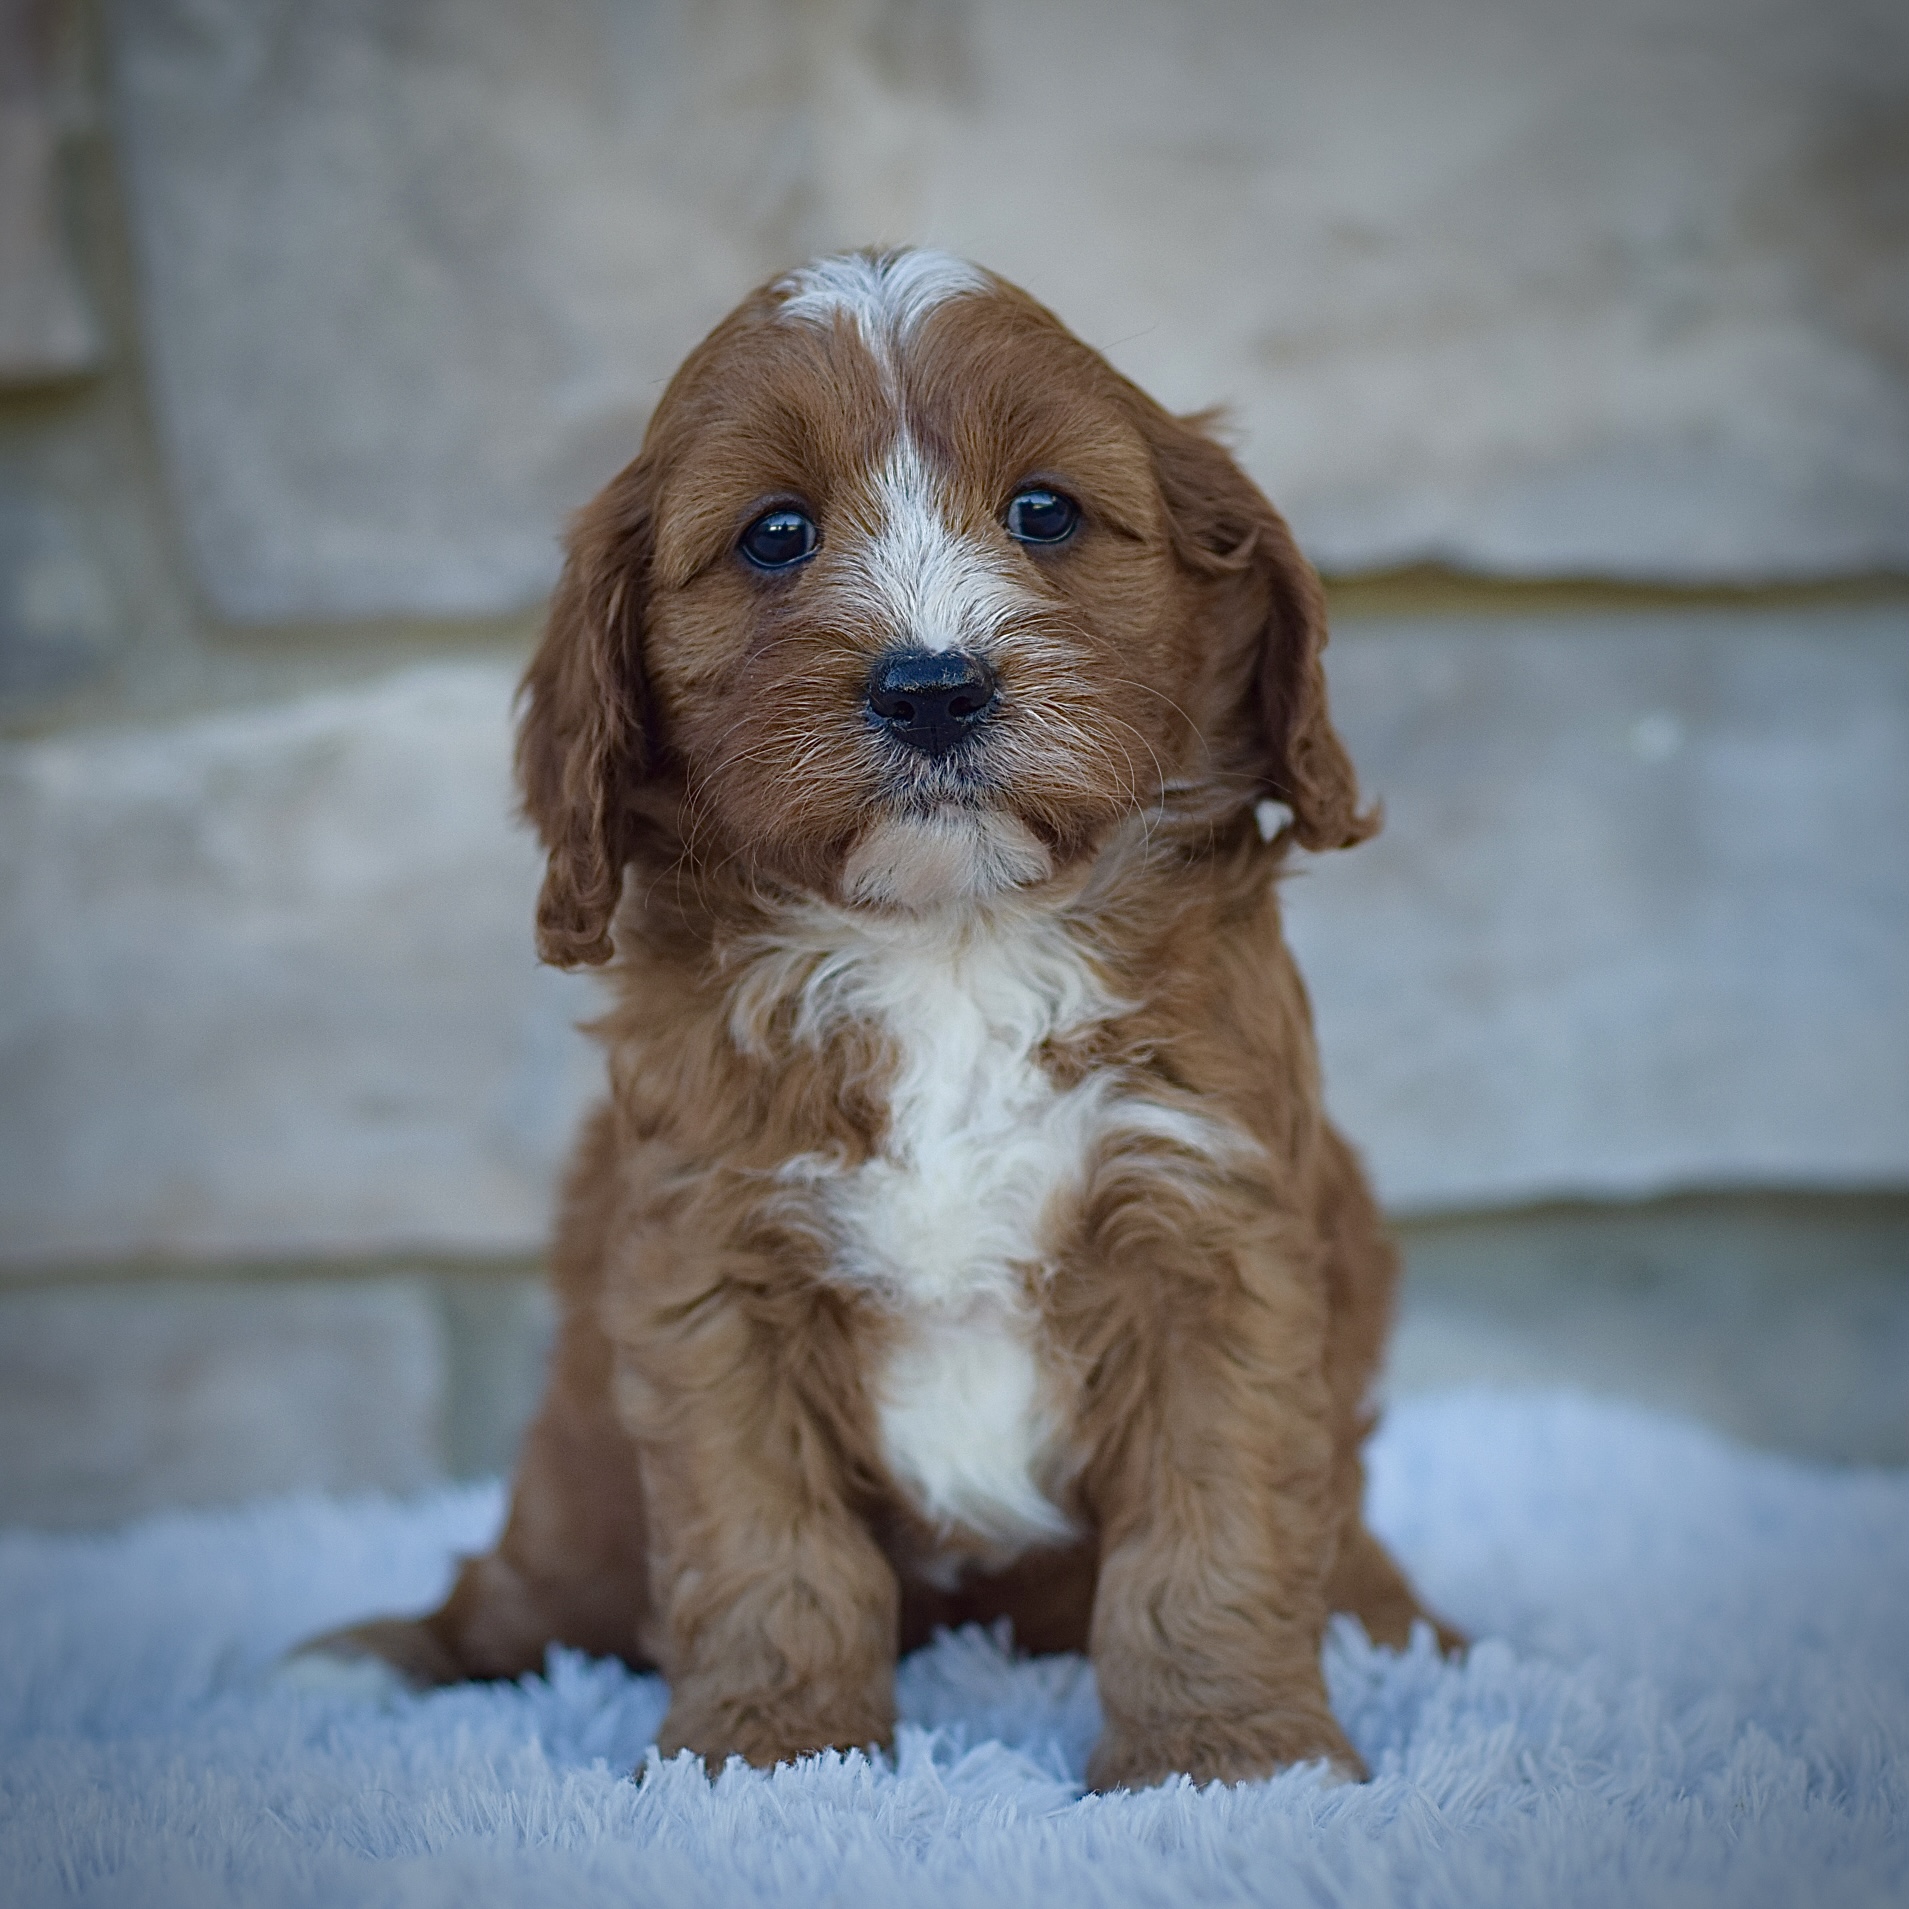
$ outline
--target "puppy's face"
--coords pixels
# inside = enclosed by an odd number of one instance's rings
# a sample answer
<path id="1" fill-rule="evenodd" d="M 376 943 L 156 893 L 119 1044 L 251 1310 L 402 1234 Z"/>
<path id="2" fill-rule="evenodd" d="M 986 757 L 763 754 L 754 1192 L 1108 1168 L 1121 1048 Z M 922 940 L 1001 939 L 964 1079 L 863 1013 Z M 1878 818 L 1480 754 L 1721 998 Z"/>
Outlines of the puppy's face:
<path id="1" fill-rule="evenodd" d="M 1119 824 L 1194 793 L 1220 819 L 1273 793 L 1310 827 L 1300 760 L 1325 727 L 1316 588 L 1276 516 L 1211 440 L 1160 411 L 1025 295 L 957 260 L 910 252 L 831 259 L 778 282 L 743 305 L 688 360 L 659 405 L 641 457 L 580 520 L 544 649 L 532 668 L 520 768 L 553 859 L 542 924 L 556 958 L 602 958 L 604 906 L 661 791 L 683 857 L 866 907 L 924 909 L 1036 884 L 1093 852 Z M 1324 830 L 1356 830 L 1348 768 L 1342 808 Z"/>
<path id="2" fill-rule="evenodd" d="M 1099 360 L 1042 315 L 965 268 L 913 254 L 913 274 L 857 269 L 796 275 L 717 338 L 658 423 L 659 479 L 646 652 L 656 710 L 683 766 L 697 848 L 707 855 L 745 851 L 761 865 L 852 902 L 918 907 L 1034 881 L 1079 854 L 1119 816 L 1158 802 L 1163 774 L 1185 749 L 1182 589 L 1148 446 Z"/>

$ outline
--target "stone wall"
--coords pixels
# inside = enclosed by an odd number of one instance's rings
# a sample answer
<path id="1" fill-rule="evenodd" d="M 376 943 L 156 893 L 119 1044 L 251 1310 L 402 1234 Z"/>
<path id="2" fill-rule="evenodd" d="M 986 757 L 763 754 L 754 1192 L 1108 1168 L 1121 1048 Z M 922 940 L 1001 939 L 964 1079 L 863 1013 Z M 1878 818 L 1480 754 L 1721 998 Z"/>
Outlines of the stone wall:
<path id="1" fill-rule="evenodd" d="M 1909 1183 L 1909 1040 L 1903 955 L 1909 872 L 1909 620 L 1888 608 L 1346 619 L 1331 652 L 1338 716 L 1389 823 L 1371 847 L 1303 861 L 1288 888 L 1292 932 L 1316 999 L 1332 1100 L 1395 1210 L 1412 1213 L 1722 1185 L 1879 1187 Z M 352 687 L 161 724 L 58 732 L 0 748 L 0 962 L 14 982 L 0 1008 L 8 1087 L 0 1106 L 0 1265 L 163 1257 L 528 1251 L 542 1238 L 551 1176 L 598 1072 L 573 1024 L 592 1012 L 594 982 L 537 968 L 527 940 L 537 858 L 509 810 L 509 663 L 475 660 L 417 665 Z"/>
<path id="2" fill-rule="evenodd" d="M 1246 456 L 1333 579 L 1335 704 L 1389 827 L 1372 848 L 1309 862 L 1290 885 L 1292 929 L 1316 995 L 1332 1098 L 1398 1215 L 1468 1226 L 1550 1199 L 1909 1187 L 1909 185 L 1909 14 L 1883 0 L 1196 0 L 1168 9 L 1129 0 L 715 0 L 464 0 L 0 0 L 0 1328 L 22 1398 L 126 1398 L 126 1413 L 24 1406 L 0 1512 L 93 1505 L 129 1450 L 254 1451 L 228 1484 L 413 1482 L 440 1466 L 498 1462 L 482 1374 L 533 1369 L 539 1314 L 510 1282 L 544 1235 L 552 1175 L 595 1073 L 580 1035 L 593 984 L 537 969 L 527 933 L 535 857 L 510 813 L 507 709 L 565 514 L 633 451 L 659 382 L 746 287 L 814 250 L 881 238 L 945 243 L 1017 277 L 1169 403 L 1231 405 Z M 299 1439 L 239 1434 L 263 1342 L 306 1348 Z M 220 1489 L 184 1458 L 131 1473 L 114 1509 Z M 390 1438 L 338 1430 L 383 1387 Z"/>
<path id="3" fill-rule="evenodd" d="M 542 1238 L 551 1179 L 595 1072 L 572 1023 L 590 1011 L 590 984 L 537 966 L 526 929 L 538 877 L 533 845 L 513 817 L 507 742 L 514 667 L 482 660 L 435 663 L 298 698 L 148 725 L 70 730 L 5 745 L 0 763 L 0 962 L 15 982 L 0 1010 L 8 1083 L 0 1119 L 0 1264 L 415 1250 L 522 1253 Z"/>
<path id="4" fill-rule="evenodd" d="M 1900 204 L 1909 14 L 1880 0 L 1336 0 L 1332 2 L 849 0 L 844 4 L 469 0 L 454 8 L 328 0 L 137 0 L 118 11 L 116 81 L 155 392 L 198 571 L 221 612 L 242 619 L 505 609 L 548 584 L 552 528 L 626 454 L 657 382 L 742 288 L 810 252 L 886 237 L 940 242 L 1025 282 L 1169 403 L 1236 405 L 1253 463 L 1322 561 L 1346 571 L 1434 559 L 1499 573 L 1740 580 L 1900 568 L 1909 558 L 1909 292 Z"/>

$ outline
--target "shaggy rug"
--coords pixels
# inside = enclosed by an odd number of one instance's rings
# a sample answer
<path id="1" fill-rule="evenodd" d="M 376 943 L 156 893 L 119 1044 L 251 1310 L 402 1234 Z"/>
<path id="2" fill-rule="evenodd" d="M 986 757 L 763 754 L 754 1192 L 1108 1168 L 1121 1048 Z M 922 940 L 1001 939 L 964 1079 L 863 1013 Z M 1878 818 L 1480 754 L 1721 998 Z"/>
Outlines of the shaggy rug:
<path id="1" fill-rule="evenodd" d="M 1458 1395 L 1396 1408 L 1373 1453 L 1373 1516 L 1436 1601 L 1480 1640 L 1464 1663 L 1377 1651 L 1345 1624 L 1328 1646 L 1333 1702 L 1375 1774 L 1363 1787 L 1327 1787 L 1306 1769 L 1258 1785 L 1083 1798 L 1079 1781 L 1097 1720 L 1092 1676 L 1078 1659 L 1019 1660 L 998 1636 L 947 1635 L 901 1669 L 902 1723 L 892 1757 L 824 1757 L 765 1776 L 734 1765 L 719 1781 L 647 1750 L 665 1703 L 659 1681 L 558 1652 L 541 1678 L 378 1703 L 274 1687 L 266 1672 L 284 1645 L 324 1625 L 433 1598 L 455 1552 L 481 1544 L 499 1515 L 495 1488 L 453 1490 L 416 1503 L 298 1501 L 153 1521 L 108 1538 L 0 1538 L 0 1901 L 137 1907 L 391 1905 L 390 1909 L 775 1904 L 1159 1904 L 1639 1906 L 1877 1905 L 1909 1902 L 1909 1475 L 1825 1471 L 1739 1450 L 1695 1428 L 1580 1398 Z"/>

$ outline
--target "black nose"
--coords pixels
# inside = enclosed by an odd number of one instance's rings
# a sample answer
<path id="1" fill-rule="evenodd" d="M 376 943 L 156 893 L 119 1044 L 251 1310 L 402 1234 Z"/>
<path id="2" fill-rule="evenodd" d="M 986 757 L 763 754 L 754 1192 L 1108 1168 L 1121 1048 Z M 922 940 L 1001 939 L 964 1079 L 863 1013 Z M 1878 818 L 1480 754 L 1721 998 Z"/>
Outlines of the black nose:
<path id="1" fill-rule="evenodd" d="M 878 660 L 869 679 L 867 702 L 881 726 L 902 743 L 932 754 L 947 752 L 987 716 L 996 698 L 993 677 L 981 660 L 958 651 L 934 652 L 909 650 L 889 653 Z"/>

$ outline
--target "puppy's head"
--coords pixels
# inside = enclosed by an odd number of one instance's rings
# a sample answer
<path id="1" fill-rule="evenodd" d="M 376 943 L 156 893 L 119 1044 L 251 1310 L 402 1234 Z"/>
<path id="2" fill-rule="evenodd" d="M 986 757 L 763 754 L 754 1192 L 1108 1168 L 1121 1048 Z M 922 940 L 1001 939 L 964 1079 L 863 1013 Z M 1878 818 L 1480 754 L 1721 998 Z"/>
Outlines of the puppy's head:
<path id="1" fill-rule="evenodd" d="M 538 928 L 544 957 L 564 965 L 604 960 L 626 864 L 656 858 L 868 908 L 929 908 L 1039 884 L 1094 853 L 1124 821 L 1183 815 L 1224 834 L 1267 797 L 1291 810 L 1290 836 L 1312 849 L 1347 845 L 1372 832 L 1325 704 L 1321 592 L 1280 517 L 1202 428 L 1166 414 L 1027 296 L 979 269 L 928 251 L 831 258 L 780 279 L 745 302 L 691 355 L 661 399 L 639 457 L 578 517 L 543 643 L 528 672 L 518 760 L 528 809 L 550 853 Z"/>

